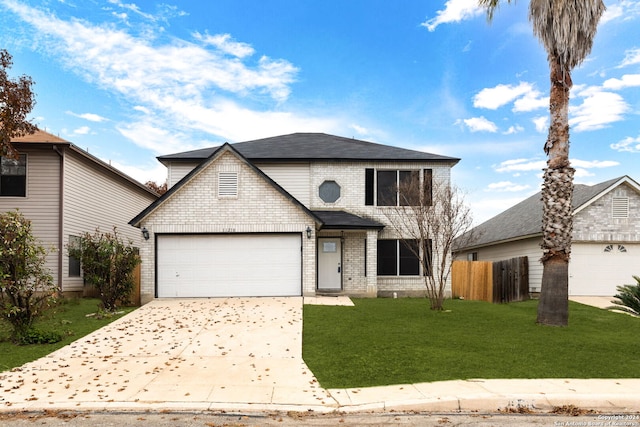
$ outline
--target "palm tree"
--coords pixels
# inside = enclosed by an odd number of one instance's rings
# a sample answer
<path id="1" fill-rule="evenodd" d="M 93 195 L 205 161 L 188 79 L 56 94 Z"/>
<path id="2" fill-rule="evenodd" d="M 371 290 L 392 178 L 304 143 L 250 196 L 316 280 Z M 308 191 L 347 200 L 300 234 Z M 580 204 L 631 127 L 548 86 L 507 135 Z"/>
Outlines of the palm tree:
<path id="1" fill-rule="evenodd" d="M 569 128 L 568 117 L 569 95 L 572 84 L 571 71 L 583 61 L 590 53 L 600 17 L 606 8 L 602 0 L 529 0 L 529 19 L 532 23 L 534 35 L 541 41 L 548 55 L 550 70 L 550 126 L 544 150 L 548 157 L 542 190 L 543 210 L 543 236 L 542 249 L 543 277 L 537 317 L 537 323 L 565 327 L 568 323 L 568 271 L 573 223 L 572 212 L 573 179 L 574 171 L 569 162 Z M 490 21 L 501 0 L 479 0 L 479 5 L 487 9 L 487 16 Z"/>

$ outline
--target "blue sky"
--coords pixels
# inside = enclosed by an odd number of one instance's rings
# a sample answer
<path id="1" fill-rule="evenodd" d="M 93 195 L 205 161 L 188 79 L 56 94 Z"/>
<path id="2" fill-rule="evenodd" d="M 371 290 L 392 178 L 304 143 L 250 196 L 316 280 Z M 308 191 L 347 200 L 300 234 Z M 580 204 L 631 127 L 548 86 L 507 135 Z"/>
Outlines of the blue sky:
<path id="1" fill-rule="evenodd" d="M 462 158 L 453 171 L 453 181 L 465 191 L 478 223 L 538 191 L 546 158 L 542 149 L 547 134 L 549 77 L 545 51 L 534 36 L 527 18 L 528 1 L 502 6 L 490 25 L 474 0 L 268 0 L 227 0 L 158 3 L 154 1 L 88 0 L 54 0 L 32 1 L 0 0 L 0 45 L 15 57 L 11 75 L 28 74 L 36 81 L 37 104 L 31 117 L 37 125 L 74 143 L 140 180 L 163 182 L 167 172 L 154 157 L 206 146 L 298 132 L 323 132 Z M 573 74 L 574 85 L 570 107 L 571 153 L 577 183 L 592 184 L 627 174 L 640 181 L 640 0 L 607 1 L 591 55 Z"/>

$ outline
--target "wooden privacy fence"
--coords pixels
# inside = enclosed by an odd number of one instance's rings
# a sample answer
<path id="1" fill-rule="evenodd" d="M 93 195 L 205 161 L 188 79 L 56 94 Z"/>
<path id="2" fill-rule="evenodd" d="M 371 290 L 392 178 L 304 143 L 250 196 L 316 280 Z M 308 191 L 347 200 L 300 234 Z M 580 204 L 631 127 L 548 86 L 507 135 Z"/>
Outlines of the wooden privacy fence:
<path id="1" fill-rule="evenodd" d="M 525 300 L 529 298 L 528 264 L 528 257 L 520 257 L 507 260 L 493 262 L 485 261 L 454 261 L 452 269 L 452 296 L 473 300 L 481 300 L 496 303 L 502 303 Z"/>

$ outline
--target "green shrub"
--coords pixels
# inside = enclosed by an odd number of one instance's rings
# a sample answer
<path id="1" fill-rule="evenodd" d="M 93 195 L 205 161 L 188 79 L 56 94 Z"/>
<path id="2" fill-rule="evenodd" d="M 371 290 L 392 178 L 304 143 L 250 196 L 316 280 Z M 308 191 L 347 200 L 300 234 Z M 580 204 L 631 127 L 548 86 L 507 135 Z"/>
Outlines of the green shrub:
<path id="1" fill-rule="evenodd" d="M 640 315 L 640 276 L 633 276 L 636 282 L 636 285 L 627 285 L 617 286 L 618 293 L 613 297 L 618 300 L 611 301 L 616 305 L 616 309 L 635 315 Z"/>
<path id="2" fill-rule="evenodd" d="M 133 272 L 140 260 L 136 248 L 126 243 L 118 236 L 115 226 L 112 233 L 102 233 L 97 230 L 94 234 L 84 233 L 81 237 L 80 247 L 68 247 L 69 256 L 75 257 L 81 261 L 83 275 L 85 282 L 96 287 L 99 293 L 102 309 L 109 311 L 116 311 L 118 303 L 127 303 L 133 290 L 134 285 Z"/>
<path id="3" fill-rule="evenodd" d="M 20 335 L 17 340 L 17 344 L 21 345 L 42 344 L 53 344 L 61 341 L 65 336 L 61 333 L 53 331 L 45 331 L 33 328 L 31 328 Z"/>
<path id="4" fill-rule="evenodd" d="M 45 265 L 47 250 L 37 242 L 31 231 L 31 223 L 18 210 L 0 214 L 0 315 L 13 326 L 12 339 L 17 342 L 30 330 L 35 319 L 51 306 L 55 301 L 56 288 L 53 282 L 53 278 Z"/>

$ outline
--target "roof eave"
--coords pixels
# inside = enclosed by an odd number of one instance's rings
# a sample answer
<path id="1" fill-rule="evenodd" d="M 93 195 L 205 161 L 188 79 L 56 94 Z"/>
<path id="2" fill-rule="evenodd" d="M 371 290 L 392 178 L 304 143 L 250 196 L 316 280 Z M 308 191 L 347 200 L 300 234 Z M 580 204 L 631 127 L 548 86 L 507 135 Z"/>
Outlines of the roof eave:
<path id="1" fill-rule="evenodd" d="M 537 233 L 513 237 L 505 239 L 499 240 L 478 244 L 468 246 L 461 248 L 456 248 L 453 252 L 464 252 L 473 250 L 483 248 L 524 240 L 538 237 L 542 237 L 542 232 Z"/>

